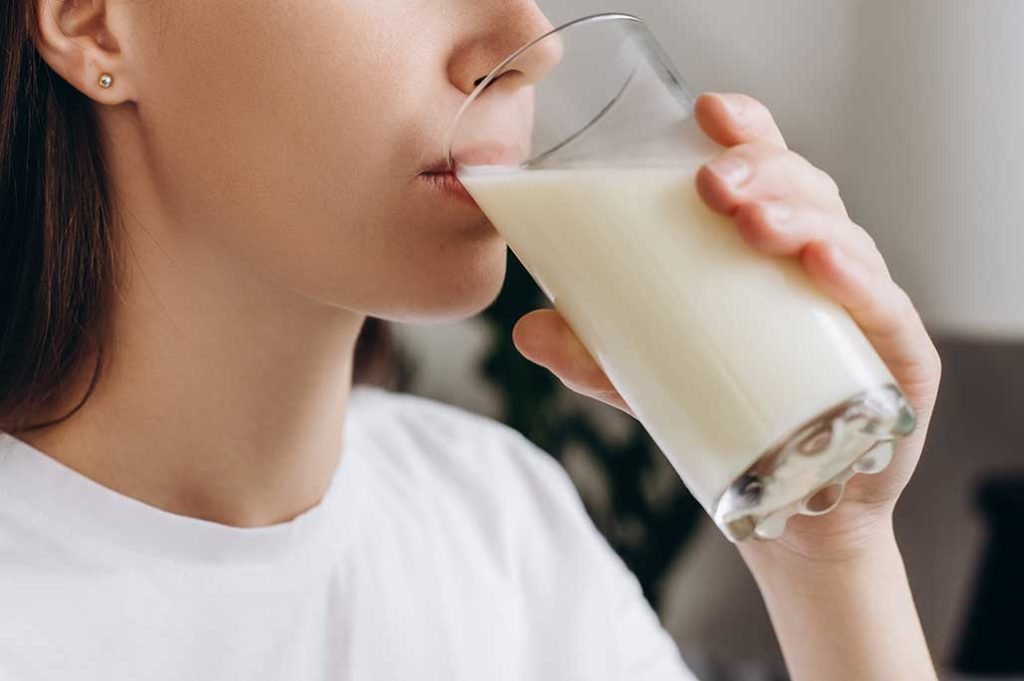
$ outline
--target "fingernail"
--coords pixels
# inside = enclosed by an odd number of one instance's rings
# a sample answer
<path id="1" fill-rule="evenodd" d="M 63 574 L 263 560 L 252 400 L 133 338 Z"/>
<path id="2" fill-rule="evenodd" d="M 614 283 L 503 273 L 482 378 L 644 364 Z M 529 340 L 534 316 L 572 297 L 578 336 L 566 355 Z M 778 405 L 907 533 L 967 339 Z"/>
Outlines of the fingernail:
<path id="1" fill-rule="evenodd" d="M 742 186 L 750 177 L 750 165 L 744 160 L 735 156 L 721 156 L 708 163 L 709 170 L 717 176 L 724 182 L 735 188 Z"/>
<path id="2" fill-rule="evenodd" d="M 775 225 L 780 226 L 788 224 L 792 217 L 792 210 L 788 205 L 781 203 L 770 203 L 762 205 L 768 220 Z"/>
<path id="3" fill-rule="evenodd" d="M 745 108 L 740 98 L 738 97 L 727 95 L 722 95 L 726 105 L 731 115 L 737 118 L 742 118 L 745 112 Z"/>

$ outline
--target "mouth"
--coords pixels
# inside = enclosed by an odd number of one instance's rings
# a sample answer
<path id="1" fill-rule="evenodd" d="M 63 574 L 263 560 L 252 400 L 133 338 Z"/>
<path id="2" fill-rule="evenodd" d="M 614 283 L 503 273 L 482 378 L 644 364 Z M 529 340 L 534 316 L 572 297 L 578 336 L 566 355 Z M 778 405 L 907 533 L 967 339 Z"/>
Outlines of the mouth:
<path id="1" fill-rule="evenodd" d="M 453 199 L 475 206 L 477 205 L 474 199 L 452 170 L 448 166 L 447 161 L 436 164 L 421 173 L 420 177 L 431 186 Z"/>
<path id="2" fill-rule="evenodd" d="M 460 150 L 460 154 L 463 159 L 473 165 L 491 165 L 516 166 L 528 156 L 522 145 L 510 145 L 491 142 Z M 476 203 L 449 165 L 447 159 L 442 159 L 435 162 L 419 175 L 438 188 L 452 196 L 475 205 Z"/>

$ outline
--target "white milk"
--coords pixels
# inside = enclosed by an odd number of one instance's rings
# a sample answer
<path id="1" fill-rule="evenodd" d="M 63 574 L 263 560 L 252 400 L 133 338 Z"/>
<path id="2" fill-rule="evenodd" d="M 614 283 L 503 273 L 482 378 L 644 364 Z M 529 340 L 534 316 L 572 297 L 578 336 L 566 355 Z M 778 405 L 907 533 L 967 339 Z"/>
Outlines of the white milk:
<path id="1" fill-rule="evenodd" d="M 728 485 L 781 437 L 813 417 L 864 390 L 896 381 L 846 311 L 821 294 L 794 260 L 760 255 L 743 241 L 732 221 L 710 211 L 695 192 L 695 173 L 704 159 L 691 159 L 672 167 L 527 170 L 487 167 L 460 172 L 462 182 L 599 363 L 696 498 L 709 512 Z"/>

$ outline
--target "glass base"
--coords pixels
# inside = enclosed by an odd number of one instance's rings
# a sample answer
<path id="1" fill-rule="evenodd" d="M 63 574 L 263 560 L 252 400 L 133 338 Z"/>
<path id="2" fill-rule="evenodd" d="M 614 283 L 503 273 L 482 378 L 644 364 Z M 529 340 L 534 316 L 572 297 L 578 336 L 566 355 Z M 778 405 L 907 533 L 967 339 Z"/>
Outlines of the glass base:
<path id="1" fill-rule="evenodd" d="M 712 516 L 717 525 L 731 542 L 739 542 L 750 538 L 770 540 L 782 535 L 789 517 L 796 514 L 821 515 L 835 508 L 840 501 L 847 481 L 857 473 L 876 473 L 886 468 L 893 458 L 895 437 L 911 434 L 916 424 L 915 414 L 898 387 L 891 383 L 855 396 L 802 425 L 775 444 L 729 486 L 716 503 Z"/>

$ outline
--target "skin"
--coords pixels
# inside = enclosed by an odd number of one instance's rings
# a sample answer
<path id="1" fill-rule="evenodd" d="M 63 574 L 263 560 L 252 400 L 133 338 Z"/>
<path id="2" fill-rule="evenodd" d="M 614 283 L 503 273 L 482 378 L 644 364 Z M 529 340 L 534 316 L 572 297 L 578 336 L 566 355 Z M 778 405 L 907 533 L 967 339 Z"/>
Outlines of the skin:
<path id="1" fill-rule="evenodd" d="M 355 341 L 367 314 L 401 322 L 447 321 L 472 316 L 492 303 L 503 281 L 506 245 L 475 206 L 453 201 L 419 175 L 444 156 L 440 140 L 473 83 L 508 53 L 552 27 L 532 2 L 359 0 L 283 3 L 266 0 L 41 0 L 39 51 L 54 70 L 95 102 L 118 211 L 123 220 L 124 277 L 111 308 L 113 337 L 105 375 L 87 404 L 68 421 L 24 436 L 42 451 L 108 487 L 168 511 L 240 527 L 283 522 L 316 505 L 339 461 Z M 917 433 L 902 442 L 896 461 L 883 475 L 855 477 L 839 509 L 819 518 L 797 518 L 778 542 L 745 544 L 740 550 L 761 586 L 794 679 L 935 678 L 892 532 L 892 509 L 921 452 L 941 373 L 938 356 L 910 301 L 893 281 L 868 234 L 850 220 L 831 178 L 788 149 L 766 108 L 744 95 L 706 94 L 697 102 L 697 119 L 708 135 L 730 148 L 698 174 L 698 189 L 711 208 L 728 215 L 753 247 L 770 257 L 795 257 L 823 290 L 848 308 L 906 391 L 920 418 Z M 573 390 L 630 411 L 556 310 L 537 310 L 520 319 L 512 336 L 523 355 L 547 367 Z M 76 404 L 91 372 L 91 363 L 72 379 L 53 416 Z M 742 187 L 728 180 L 727 163 L 743 159 L 751 171 Z M 101 72 L 114 75 L 112 88 L 97 85 Z M 770 208 L 788 207 L 792 217 L 783 221 Z M 533 63 L 534 77 L 551 64 Z"/>

